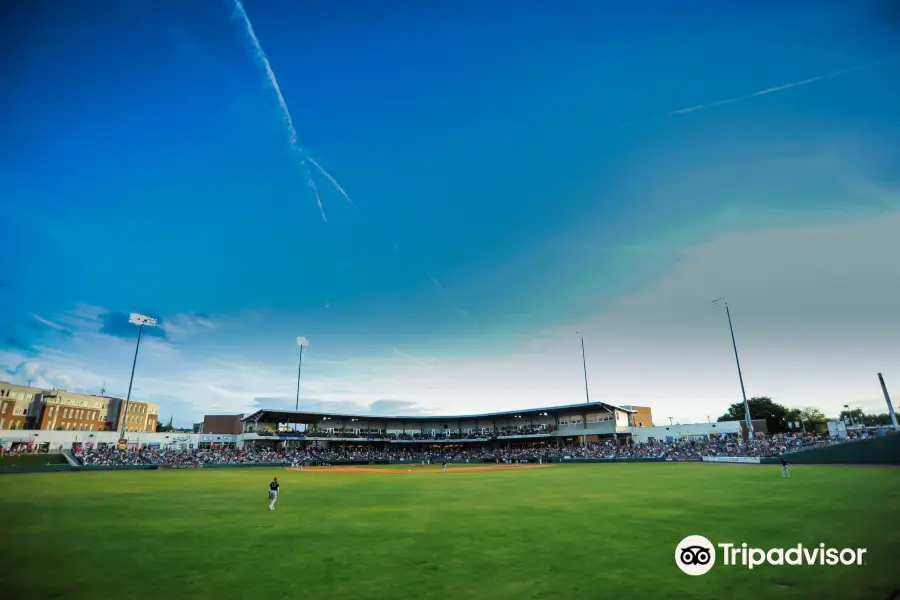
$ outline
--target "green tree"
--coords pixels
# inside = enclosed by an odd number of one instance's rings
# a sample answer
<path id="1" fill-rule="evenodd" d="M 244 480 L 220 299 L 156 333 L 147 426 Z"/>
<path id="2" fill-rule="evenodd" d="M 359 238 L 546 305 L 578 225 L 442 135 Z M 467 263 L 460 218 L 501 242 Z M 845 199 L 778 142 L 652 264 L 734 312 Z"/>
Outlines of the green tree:
<path id="1" fill-rule="evenodd" d="M 756 397 L 748 399 L 748 402 L 752 419 L 765 419 L 769 433 L 780 433 L 788 431 L 787 425 L 789 409 L 784 406 L 772 401 L 770 397 Z M 745 417 L 744 402 L 739 402 L 729 406 L 727 412 L 718 418 L 718 422 L 738 420 L 743 421 Z"/>
<path id="2" fill-rule="evenodd" d="M 795 422 L 800 422 L 802 430 L 807 432 L 824 430 L 827 419 L 821 411 L 815 408 L 804 408 L 802 409 L 792 409 L 787 412 L 786 419 L 788 423 Z"/>
<path id="3" fill-rule="evenodd" d="M 825 429 L 825 423 L 829 420 L 822 411 L 817 408 L 805 408 L 800 410 L 800 419 L 803 423 L 803 429 L 807 431 L 821 431 Z"/>

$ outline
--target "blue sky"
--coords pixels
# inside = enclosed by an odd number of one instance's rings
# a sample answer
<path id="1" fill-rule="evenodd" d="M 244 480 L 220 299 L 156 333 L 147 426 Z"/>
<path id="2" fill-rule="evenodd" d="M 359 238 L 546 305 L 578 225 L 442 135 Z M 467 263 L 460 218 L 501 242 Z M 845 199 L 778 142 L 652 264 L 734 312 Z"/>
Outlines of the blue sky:
<path id="1" fill-rule="evenodd" d="M 583 398 L 578 330 L 585 333 L 593 399 L 651 405 L 660 416 L 699 420 L 740 399 L 725 319 L 708 301 L 726 295 L 734 310 L 749 392 L 832 412 L 849 402 L 880 410 L 877 370 L 900 383 L 900 323 L 889 299 L 900 291 L 896 236 L 900 215 L 900 24 L 881 4 L 833 2 L 640 2 L 627 6 L 584 2 L 462 2 L 440 8 L 409 2 L 245 2 L 246 12 L 276 76 L 304 151 L 334 177 L 358 210 L 318 171 L 311 169 L 328 221 L 323 221 L 275 95 L 232 2 L 168 2 L 59 4 L 52 15 L 25 1 L 14 10 L 3 77 L 16 83 L 2 101 L 0 196 L 7 259 L 0 264 L 0 360 L 6 379 L 94 392 L 126 393 L 136 331 L 126 323 L 130 310 L 155 315 L 163 325 L 142 345 L 134 391 L 186 423 L 206 413 L 294 403 L 298 334 L 309 337 L 301 393 L 303 405 L 403 413 L 502 409 L 576 402 Z"/>

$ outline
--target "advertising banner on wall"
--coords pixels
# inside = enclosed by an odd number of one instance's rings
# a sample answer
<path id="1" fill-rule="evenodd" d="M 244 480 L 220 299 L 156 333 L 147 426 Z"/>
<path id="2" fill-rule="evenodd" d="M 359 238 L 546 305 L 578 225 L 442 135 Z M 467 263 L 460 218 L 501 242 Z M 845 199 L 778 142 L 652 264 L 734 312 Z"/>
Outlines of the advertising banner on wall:
<path id="1" fill-rule="evenodd" d="M 754 464 L 760 464 L 760 457 L 733 457 L 727 456 L 723 457 L 715 456 L 705 456 L 701 459 L 705 462 L 718 462 L 731 463 Z"/>

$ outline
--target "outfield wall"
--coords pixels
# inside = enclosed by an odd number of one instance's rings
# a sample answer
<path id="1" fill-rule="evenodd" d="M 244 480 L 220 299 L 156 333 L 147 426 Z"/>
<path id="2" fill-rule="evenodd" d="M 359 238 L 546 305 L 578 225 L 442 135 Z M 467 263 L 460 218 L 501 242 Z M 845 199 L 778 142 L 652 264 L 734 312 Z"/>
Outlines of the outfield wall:
<path id="1" fill-rule="evenodd" d="M 786 455 L 787 460 L 793 464 L 823 464 L 900 465 L 900 433 L 892 433 L 882 436 L 796 451 Z"/>

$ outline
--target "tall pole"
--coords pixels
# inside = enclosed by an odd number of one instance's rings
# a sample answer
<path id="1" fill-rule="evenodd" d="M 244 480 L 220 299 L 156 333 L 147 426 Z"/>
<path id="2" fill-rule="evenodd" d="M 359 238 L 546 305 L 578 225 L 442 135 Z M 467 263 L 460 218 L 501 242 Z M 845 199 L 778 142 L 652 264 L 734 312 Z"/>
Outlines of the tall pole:
<path id="1" fill-rule="evenodd" d="M 295 411 L 299 411 L 299 402 L 300 384 L 300 380 L 302 367 L 303 345 L 300 345 L 300 350 L 298 368 L 297 388 L 295 406 Z"/>
<path id="2" fill-rule="evenodd" d="M 878 373 L 878 378 L 888 407 L 890 419 L 895 430 L 900 429 L 898 426 L 898 422 L 890 397 L 883 377 L 881 373 Z"/>
<path id="3" fill-rule="evenodd" d="M 579 333 L 581 339 L 581 343 L 583 363 L 583 368 L 585 387 L 586 400 L 586 404 L 590 403 L 587 372 L 586 367 L 586 358 L 583 334 Z M 587 435 L 585 431 L 583 437 L 584 446 L 586 449 L 587 445 Z M 585 421 L 585 428 L 587 424 Z"/>
<path id="4" fill-rule="evenodd" d="M 748 434 L 748 438 L 752 440 L 754 435 L 749 405 L 746 395 L 739 358 L 730 312 L 726 301 L 725 306 L 733 347 L 738 373 L 745 410 L 745 418 Z"/>
<path id="5" fill-rule="evenodd" d="M 297 386 L 295 405 L 295 412 L 299 412 L 299 402 L 300 386 L 302 366 L 303 349 L 308 343 L 308 339 L 303 336 L 298 336 L 295 341 L 300 348 L 298 367 Z M 297 432 L 297 424 L 295 421 L 294 426 L 294 431 Z M 296 418 L 296 414 L 294 418 Z"/>
<path id="6" fill-rule="evenodd" d="M 129 407 L 130 397 L 136 366 L 143 325 L 144 324 L 140 324 L 133 364 L 123 415 L 122 418 L 122 423 L 120 439 L 124 439 L 126 430 L 128 409 Z"/>
<path id="7" fill-rule="evenodd" d="M 586 369 L 586 359 L 584 341 L 583 334 L 579 334 L 581 338 L 581 343 L 583 362 L 583 368 L 585 387 L 586 403 L 590 403 L 587 372 Z"/>

